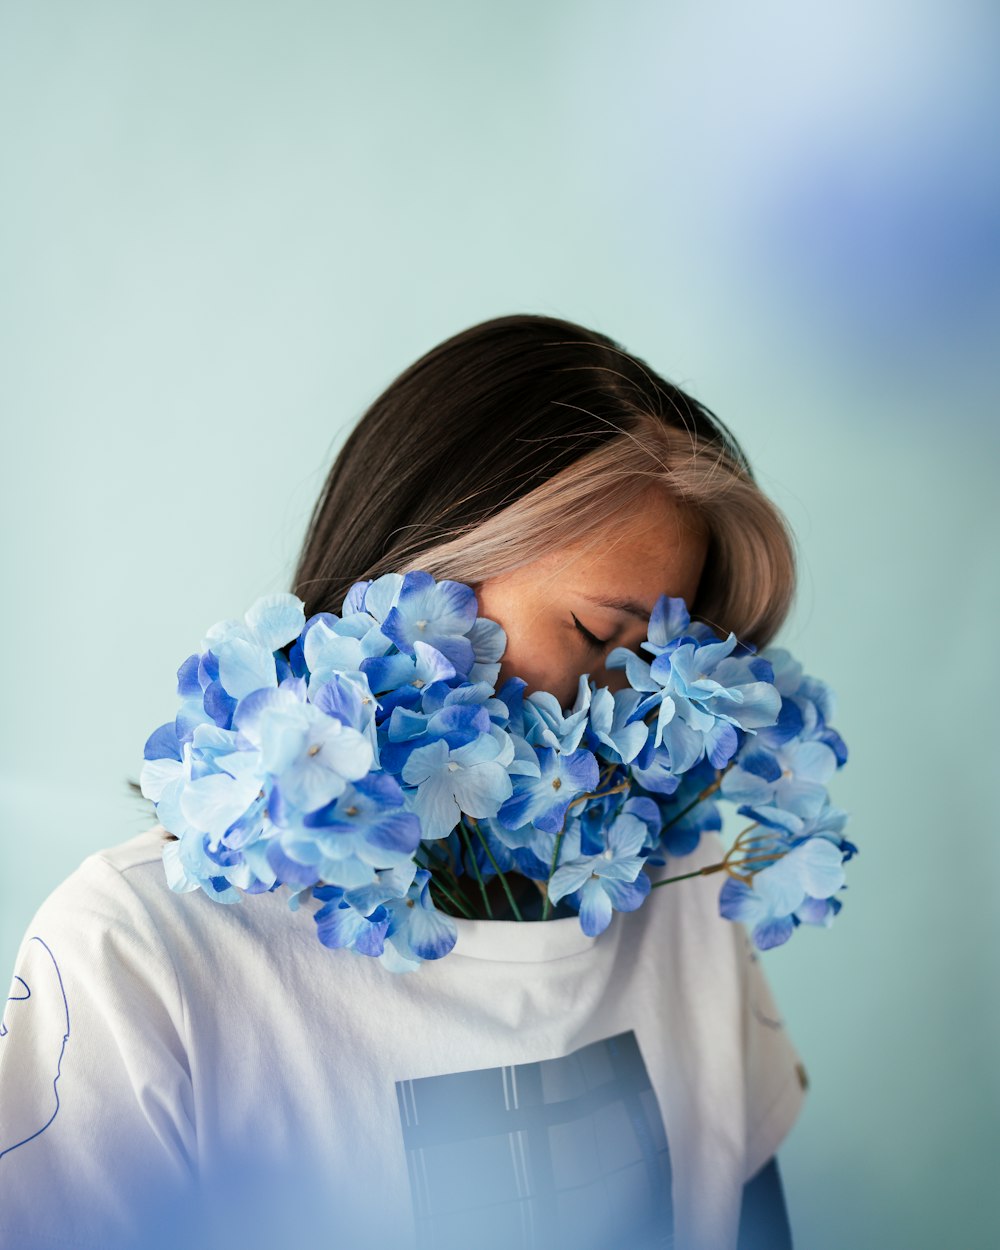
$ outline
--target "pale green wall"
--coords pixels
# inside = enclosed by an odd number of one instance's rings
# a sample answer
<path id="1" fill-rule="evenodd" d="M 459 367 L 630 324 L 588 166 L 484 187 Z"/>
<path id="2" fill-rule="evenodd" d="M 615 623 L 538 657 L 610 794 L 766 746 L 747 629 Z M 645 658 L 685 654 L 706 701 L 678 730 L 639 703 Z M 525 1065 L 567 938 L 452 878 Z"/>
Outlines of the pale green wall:
<path id="1" fill-rule="evenodd" d="M 834 787 L 861 850 L 834 930 L 806 932 L 763 958 L 813 1087 L 781 1158 L 798 1250 L 988 1248 L 1000 1243 L 994 1196 L 998 1141 L 996 803 L 986 777 L 997 748 L 996 396 L 986 357 L 998 324 L 997 159 L 982 150 L 997 103 L 985 50 L 997 46 L 980 8 L 884 4 L 805 15 L 801 6 L 545 2 L 381 4 L 36 1 L 0 4 L 0 278 L 5 677 L 0 963 L 6 967 L 38 901 L 89 852 L 134 834 L 146 823 L 123 791 L 148 731 L 173 712 L 172 672 L 210 624 L 284 584 L 332 450 L 367 402 L 421 351 L 474 321 L 516 309 L 558 314 L 608 332 L 704 400 L 732 426 L 800 537 L 803 586 L 783 641 L 836 688 L 852 759 Z"/>

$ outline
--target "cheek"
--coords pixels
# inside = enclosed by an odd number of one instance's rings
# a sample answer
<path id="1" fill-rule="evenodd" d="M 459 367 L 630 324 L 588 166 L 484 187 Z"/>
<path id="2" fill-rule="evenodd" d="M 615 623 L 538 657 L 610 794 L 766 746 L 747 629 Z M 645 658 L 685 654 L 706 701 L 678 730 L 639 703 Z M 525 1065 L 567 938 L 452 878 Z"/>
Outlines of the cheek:
<path id="1" fill-rule="evenodd" d="M 501 661 L 500 683 L 513 676 L 524 679 L 529 690 L 546 690 L 554 694 L 565 705 L 575 699 L 579 670 L 574 670 L 566 644 L 566 632 L 543 604 L 539 605 L 513 590 L 506 592 L 488 585 L 478 590 L 480 614 L 498 622 L 507 634 L 507 646 Z"/>

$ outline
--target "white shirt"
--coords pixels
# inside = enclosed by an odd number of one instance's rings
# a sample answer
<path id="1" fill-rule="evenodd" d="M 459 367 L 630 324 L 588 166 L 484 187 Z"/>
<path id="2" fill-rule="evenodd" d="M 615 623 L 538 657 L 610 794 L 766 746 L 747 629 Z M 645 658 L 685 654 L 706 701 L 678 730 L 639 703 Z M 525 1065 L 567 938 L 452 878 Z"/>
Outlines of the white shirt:
<path id="1" fill-rule="evenodd" d="M 309 903 L 292 912 L 283 889 L 222 906 L 199 893 L 176 895 L 165 885 L 160 827 L 87 858 L 40 906 L 20 947 L 0 1041 L 0 1244 L 15 1247 L 272 1246 L 303 1235 L 348 1250 L 386 1238 L 392 1249 L 459 1246 L 615 1250 L 622 1245 L 734 1250 L 743 1185 L 776 1153 L 803 1104 L 805 1075 L 743 926 L 718 917 L 718 874 L 665 886 L 594 939 L 583 934 L 575 917 L 537 923 L 459 920 L 454 952 L 411 973 L 393 974 L 371 958 L 321 946 Z M 724 851 L 717 834 L 704 834 L 696 852 L 655 871 L 666 876 L 718 861 Z"/>

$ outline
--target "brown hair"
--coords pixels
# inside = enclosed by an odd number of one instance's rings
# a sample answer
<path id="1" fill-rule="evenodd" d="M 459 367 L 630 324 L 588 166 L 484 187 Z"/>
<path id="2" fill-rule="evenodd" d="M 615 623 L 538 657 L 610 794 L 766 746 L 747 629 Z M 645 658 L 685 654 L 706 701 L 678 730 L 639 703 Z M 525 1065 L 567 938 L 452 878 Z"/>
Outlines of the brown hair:
<path id="1" fill-rule="evenodd" d="M 552 317 L 525 314 L 502 317 L 473 326 L 433 348 L 398 376 L 364 413 L 337 456 L 311 517 L 291 589 L 306 602 L 306 612 L 338 611 L 352 582 L 413 568 L 475 584 L 598 531 L 655 481 L 691 507 L 707 527 L 710 547 L 691 614 L 760 648 L 772 639 L 788 612 L 795 589 L 794 541 L 781 512 L 756 484 L 750 465 L 732 434 L 709 409 L 604 335 Z"/>

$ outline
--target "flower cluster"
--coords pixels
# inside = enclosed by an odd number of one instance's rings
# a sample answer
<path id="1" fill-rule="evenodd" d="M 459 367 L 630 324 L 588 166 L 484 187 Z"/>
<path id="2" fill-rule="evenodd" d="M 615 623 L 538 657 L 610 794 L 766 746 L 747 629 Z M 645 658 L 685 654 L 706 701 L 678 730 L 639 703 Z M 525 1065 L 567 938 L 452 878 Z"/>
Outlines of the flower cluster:
<path id="1" fill-rule="evenodd" d="M 573 708 L 513 677 L 496 689 L 506 638 L 498 624 L 480 617 L 472 587 L 410 571 L 355 584 L 337 615 L 322 612 L 306 620 L 300 599 L 283 593 L 258 599 L 242 620 L 218 623 L 178 671 L 179 711 L 147 740 L 140 786 L 172 839 L 163 846 L 167 880 L 178 892 L 199 889 L 223 904 L 285 885 L 291 907 L 314 898 L 317 935 L 324 944 L 377 958 L 397 972 L 448 954 L 456 942 L 455 916 L 492 915 L 487 884 L 496 876 L 517 920 L 524 917 L 507 880 L 511 873 L 536 882 L 540 920 L 576 912 L 586 934 L 599 935 L 617 911 L 638 909 L 655 885 L 648 869 L 693 851 L 704 831 L 722 829 L 717 798 L 727 798 L 753 820 L 721 863 L 700 871 L 726 871 L 719 912 L 747 923 L 759 948 L 784 942 L 798 923 L 829 924 L 839 907 L 844 862 L 856 849 L 841 836 L 846 814 L 830 806 L 824 783 L 846 759 L 846 747 L 831 726 L 832 692 L 782 651 L 760 652 L 690 619 L 683 600 L 661 596 L 651 616 L 643 655 L 617 648 L 607 664 L 624 670 L 628 685 L 615 692 L 581 676 Z"/>

